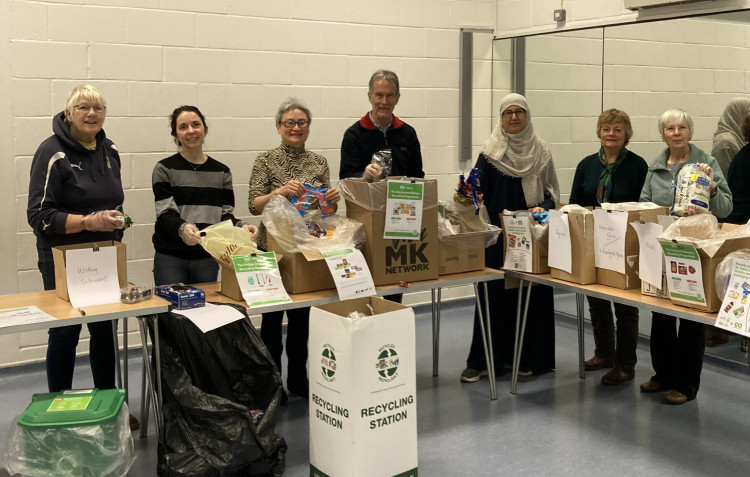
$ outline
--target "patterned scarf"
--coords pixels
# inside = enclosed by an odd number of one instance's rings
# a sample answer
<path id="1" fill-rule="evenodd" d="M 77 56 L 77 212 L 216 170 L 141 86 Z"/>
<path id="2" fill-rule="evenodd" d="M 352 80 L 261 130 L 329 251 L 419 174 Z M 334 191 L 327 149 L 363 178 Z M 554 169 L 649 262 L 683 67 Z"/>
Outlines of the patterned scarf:
<path id="1" fill-rule="evenodd" d="M 599 180 L 599 184 L 597 188 L 596 197 L 599 204 L 609 202 L 609 197 L 612 187 L 612 178 L 615 172 L 624 159 L 628 152 L 628 151 L 624 146 L 620 151 L 614 163 L 608 163 L 603 147 L 601 147 L 599 153 L 599 159 L 603 169 Z"/>

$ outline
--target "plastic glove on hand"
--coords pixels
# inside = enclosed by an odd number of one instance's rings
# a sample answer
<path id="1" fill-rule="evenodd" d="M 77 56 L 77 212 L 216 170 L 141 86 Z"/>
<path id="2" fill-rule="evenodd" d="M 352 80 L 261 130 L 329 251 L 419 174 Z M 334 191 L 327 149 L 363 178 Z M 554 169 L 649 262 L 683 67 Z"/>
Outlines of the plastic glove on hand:
<path id="1" fill-rule="evenodd" d="M 200 233 L 196 225 L 190 223 L 186 223 L 183 227 L 180 235 L 182 239 L 185 244 L 191 246 L 200 244 L 201 240 Z"/>
<path id="2" fill-rule="evenodd" d="M 84 216 L 82 222 L 83 229 L 87 231 L 110 232 L 122 227 L 122 221 L 118 218 L 122 216 L 122 213 L 114 210 L 103 210 Z"/>

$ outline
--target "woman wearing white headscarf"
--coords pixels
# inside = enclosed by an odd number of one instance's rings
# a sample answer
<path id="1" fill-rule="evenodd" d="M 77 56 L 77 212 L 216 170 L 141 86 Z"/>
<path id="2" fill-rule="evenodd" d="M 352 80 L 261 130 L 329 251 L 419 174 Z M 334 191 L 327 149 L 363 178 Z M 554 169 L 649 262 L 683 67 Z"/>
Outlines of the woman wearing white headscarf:
<path id="1" fill-rule="evenodd" d="M 499 215 L 503 210 L 526 210 L 537 212 L 557 207 L 559 197 L 559 186 L 549 147 L 542 139 L 535 135 L 531 120 L 531 114 L 525 98 L 518 94 L 509 94 L 501 100 L 499 122 L 480 154 L 475 167 L 480 170 L 480 182 L 486 208 L 494 225 L 501 226 Z M 521 360 L 522 374 L 541 373 L 554 369 L 554 312 L 552 288 L 544 286 L 535 286 L 532 292 Z M 505 290 L 504 280 L 488 283 L 490 314 L 493 321 L 492 334 L 496 370 L 500 372 L 512 362 L 517 290 Z M 477 310 L 475 311 L 474 332 L 466 369 L 461 373 L 461 382 L 475 382 L 487 374 Z M 503 266 L 503 243 L 499 243 L 487 249 L 485 263 L 487 267 L 499 268 Z M 479 297 L 483 307 L 485 298 L 482 293 Z"/>
<path id="2" fill-rule="evenodd" d="M 741 124 L 745 116 L 750 110 L 750 99 L 745 97 L 735 97 L 727 105 L 719 120 L 716 132 L 714 133 L 713 144 L 711 154 L 717 161 L 722 171 L 724 177 L 728 177 L 729 166 L 735 154 L 747 143 L 742 133 Z"/>

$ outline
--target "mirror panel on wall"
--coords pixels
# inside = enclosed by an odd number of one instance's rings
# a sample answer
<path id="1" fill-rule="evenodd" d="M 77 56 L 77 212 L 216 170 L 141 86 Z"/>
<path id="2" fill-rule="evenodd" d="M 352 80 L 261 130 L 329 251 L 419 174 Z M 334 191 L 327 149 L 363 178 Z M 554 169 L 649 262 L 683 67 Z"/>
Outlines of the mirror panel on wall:
<path id="1" fill-rule="evenodd" d="M 658 119 L 665 110 L 676 107 L 686 110 L 694 120 L 693 144 L 707 152 L 711 151 L 718 120 L 729 100 L 738 96 L 750 97 L 750 10 L 730 13 L 615 26 L 526 37 L 525 42 L 525 94 L 528 100 L 535 132 L 549 143 L 557 170 L 562 202 L 567 202 L 575 168 L 582 158 L 597 151 L 600 144 L 595 131 L 598 114 L 604 109 L 617 108 L 629 113 L 634 132 L 628 148 L 651 162 L 665 147 L 657 127 Z M 509 39 L 496 40 L 497 61 L 494 68 L 493 125 L 497 123 L 500 99 L 513 89 L 510 73 L 512 65 L 500 53 L 511 53 Z M 706 353 L 736 362 L 747 362 L 747 354 L 740 351 L 738 335 L 731 335 L 729 344 L 706 349 Z M 560 295 L 556 300 L 556 310 L 575 315 L 575 299 Z M 651 313 L 640 313 L 640 334 L 649 335 Z"/>

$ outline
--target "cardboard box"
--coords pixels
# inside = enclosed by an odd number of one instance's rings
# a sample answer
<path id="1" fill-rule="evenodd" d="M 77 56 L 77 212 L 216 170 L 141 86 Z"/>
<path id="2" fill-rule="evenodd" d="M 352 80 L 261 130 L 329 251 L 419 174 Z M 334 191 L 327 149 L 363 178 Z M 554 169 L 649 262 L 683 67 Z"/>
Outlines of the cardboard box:
<path id="1" fill-rule="evenodd" d="M 665 249 L 665 258 L 668 269 L 667 276 L 667 286 L 670 300 L 676 304 L 710 313 L 719 311 L 723 298 L 717 295 L 715 285 L 715 274 L 718 264 L 730 253 L 739 249 L 750 248 L 750 237 L 743 236 L 728 238 L 717 247 L 705 248 L 699 247 L 691 240 L 660 240 L 662 246 L 678 247 L 683 244 L 694 246 L 698 257 L 690 257 L 687 253 L 682 257 L 670 256 Z M 695 230 L 689 234 L 700 240 L 705 234 L 706 230 Z M 703 287 L 698 286 L 697 280 L 690 280 L 691 275 L 700 276 Z M 722 229 L 727 230 L 737 227 L 733 224 L 723 224 Z M 691 246 L 684 250 L 692 250 Z"/>
<path id="2" fill-rule="evenodd" d="M 331 477 L 369 476 L 377 477 L 418 475 L 415 328 L 414 314 L 411 308 L 376 297 L 366 297 L 311 308 L 308 345 L 310 392 L 310 474 Z M 354 320 L 347 318 L 348 313 L 357 311 L 370 315 L 367 304 L 374 308 L 374 315 Z"/>
<path id="3" fill-rule="evenodd" d="M 571 244 L 571 273 L 554 267 L 550 267 L 550 277 L 585 285 L 597 282 L 597 270 L 595 265 L 594 230 L 593 214 L 568 213 L 567 215 L 569 226 L 569 233 Z"/>
<path id="4" fill-rule="evenodd" d="M 66 258 L 65 251 L 70 250 L 86 249 L 97 247 L 116 247 L 118 277 L 119 287 L 122 288 L 128 285 L 127 273 L 126 246 L 122 242 L 110 240 L 106 241 L 75 244 L 53 247 L 52 249 L 53 259 L 55 270 L 56 292 L 58 297 L 66 301 L 70 301 L 68 293 L 66 263 Z"/>
<path id="5" fill-rule="evenodd" d="M 157 296 L 162 297 L 171 302 L 176 309 L 180 310 L 196 308 L 205 306 L 205 292 L 201 289 L 181 284 L 177 284 L 157 286 L 155 289 Z"/>
<path id="6" fill-rule="evenodd" d="M 624 252 L 625 268 L 625 273 L 620 273 L 612 270 L 600 268 L 597 269 L 597 283 L 604 285 L 622 289 L 632 289 L 641 287 L 640 279 L 638 273 L 638 268 L 639 246 L 637 234 L 635 230 L 629 223 L 639 221 L 657 223 L 657 216 L 662 215 L 668 215 L 670 209 L 666 207 L 659 207 L 657 208 L 629 211 L 628 212 Z"/>
<path id="7" fill-rule="evenodd" d="M 478 231 L 463 233 L 441 238 L 439 246 L 439 275 L 453 274 L 477 270 L 482 270 L 485 266 L 485 251 L 486 235 L 491 232 Z"/>
<path id="8" fill-rule="evenodd" d="M 433 179 L 413 179 L 424 184 L 421 240 L 384 239 L 385 213 L 387 181 L 369 182 L 363 179 L 354 178 L 341 181 L 340 189 L 345 199 L 347 217 L 362 223 L 366 234 L 366 242 L 362 251 L 372 274 L 375 286 L 425 280 L 437 279 L 439 272 L 439 243 L 437 229 L 437 181 Z"/>
<path id="9" fill-rule="evenodd" d="M 269 232 L 267 238 L 268 251 L 277 251 L 277 257 L 281 257 L 278 263 L 284 287 L 288 293 L 296 294 L 335 288 L 335 284 L 326 262 L 320 253 L 304 253 L 298 252 L 292 253 L 280 250 L 279 245 Z"/>
<path id="10" fill-rule="evenodd" d="M 666 274 L 664 271 L 662 274 L 662 280 L 661 289 L 658 288 L 645 281 L 641 280 L 641 293 L 644 295 L 651 296 L 659 298 L 669 298 L 667 290 L 667 283 Z"/>
<path id="11" fill-rule="evenodd" d="M 543 235 L 539 236 L 529 231 L 528 235 L 521 230 L 517 224 L 517 220 L 520 216 L 518 212 L 514 212 L 513 214 L 501 214 L 504 252 L 504 268 L 536 274 L 544 274 L 550 271 L 548 264 L 548 238 L 546 227 Z M 536 222 L 529 216 L 530 223 Z"/>

